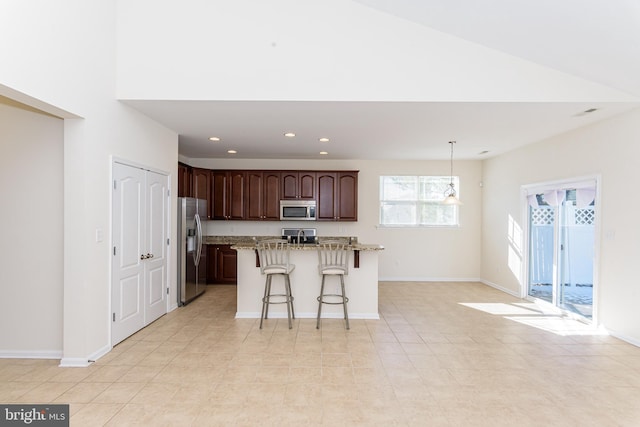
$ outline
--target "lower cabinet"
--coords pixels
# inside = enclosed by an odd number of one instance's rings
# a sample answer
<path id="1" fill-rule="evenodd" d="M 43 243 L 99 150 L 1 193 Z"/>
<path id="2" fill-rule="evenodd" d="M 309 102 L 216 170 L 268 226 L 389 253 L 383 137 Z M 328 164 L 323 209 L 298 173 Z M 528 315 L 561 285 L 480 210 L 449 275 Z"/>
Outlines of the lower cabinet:
<path id="1" fill-rule="evenodd" d="M 207 245 L 207 284 L 237 284 L 237 252 L 233 249 L 231 249 L 231 245 Z"/>

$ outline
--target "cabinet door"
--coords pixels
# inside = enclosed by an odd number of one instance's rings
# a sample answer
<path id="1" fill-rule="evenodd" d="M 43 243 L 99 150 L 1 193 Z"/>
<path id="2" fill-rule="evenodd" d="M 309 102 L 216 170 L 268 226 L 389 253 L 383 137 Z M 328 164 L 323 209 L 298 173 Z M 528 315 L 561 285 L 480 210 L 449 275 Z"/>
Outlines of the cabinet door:
<path id="1" fill-rule="evenodd" d="M 211 284 L 216 283 L 217 261 L 217 251 L 218 245 L 206 245 L 207 259 L 207 272 L 206 283 Z"/>
<path id="2" fill-rule="evenodd" d="M 280 172 L 264 172 L 262 181 L 263 187 L 263 219 L 268 220 L 279 220 L 280 216 L 280 208 L 279 204 L 280 200 Z"/>
<path id="3" fill-rule="evenodd" d="M 281 199 L 301 199 L 314 200 L 315 198 L 316 184 L 316 172 L 296 171 L 283 171 L 280 176 L 281 182 Z"/>
<path id="4" fill-rule="evenodd" d="M 297 199 L 299 194 L 298 191 L 298 173 L 294 171 L 287 171 L 285 172 L 281 172 L 280 178 L 281 184 L 281 195 L 282 199 Z"/>
<path id="5" fill-rule="evenodd" d="M 336 220 L 337 212 L 336 182 L 337 178 L 337 174 L 333 172 L 319 172 L 316 179 L 317 183 L 317 220 L 327 220 L 332 221 Z"/>
<path id="6" fill-rule="evenodd" d="M 211 174 L 211 218 L 219 220 L 227 219 L 228 205 L 228 176 L 226 171 L 213 171 Z"/>
<path id="7" fill-rule="evenodd" d="M 316 176 L 316 172 L 299 172 L 298 182 L 299 184 L 299 199 L 307 199 L 311 200 L 315 199 Z"/>
<path id="8" fill-rule="evenodd" d="M 185 164 L 179 163 L 178 166 L 178 197 L 191 197 L 192 191 L 191 193 L 192 172 L 191 167 Z"/>
<path id="9" fill-rule="evenodd" d="M 250 171 L 246 173 L 245 210 L 245 219 L 250 220 L 260 220 L 264 218 L 264 201 L 263 197 L 264 193 L 263 189 L 264 187 L 263 173 L 256 171 Z"/>
<path id="10" fill-rule="evenodd" d="M 207 218 L 211 218 L 210 197 L 211 192 L 210 183 L 210 171 L 207 169 L 193 168 L 193 175 L 192 196 L 196 198 L 201 199 L 207 200 Z"/>
<path id="11" fill-rule="evenodd" d="M 217 279 L 218 283 L 231 284 L 237 284 L 237 255 L 236 251 L 230 248 L 230 245 L 220 245 L 218 250 L 217 271 Z"/>
<path id="12" fill-rule="evenodd" d="M 336 210 L 337 220 L 342 221 L 357 221 L 358 189 L 358 172 L 342 172 L 338 174 L 337 187 L 337 205 Z"/>
<path id="13" fill-rule="evenodd" d="M 228 182 L 229 180 L 229 201 L 228 219 L 241 220 L 245 218 L 245 199 L 244 195 L 245 187 L 245 171 L 231 171 L 229 174 Z"/>

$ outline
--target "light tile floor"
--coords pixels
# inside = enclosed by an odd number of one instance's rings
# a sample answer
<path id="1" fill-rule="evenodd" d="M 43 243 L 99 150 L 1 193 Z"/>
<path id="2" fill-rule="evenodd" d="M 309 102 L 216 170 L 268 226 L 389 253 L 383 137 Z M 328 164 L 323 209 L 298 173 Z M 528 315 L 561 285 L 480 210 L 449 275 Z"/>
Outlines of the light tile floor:
<path id="1" fill-rule="evenodd" d="M 640 348 L 608 336 L 592 334 L 585 328 L 550 315 L 533 305 L 478 283 L 437 283 L 387 282 L 379 287 L 381 320 L 351 320 L 351 330 L 345 330 L 343 320 L 327 319 L 317 331 L 313 319 L 296 320 L 293 330 L 288 330 L 286 319 L 268 320 L 260 331 L 257 319 L 235 319 L 235 286 L 210 286 L 204 295 L 186 307 L 175 310 L 116 346 L 112 351 L 88 368 L 58 368 L 56 360 L 30 360 L 0 359 L 0 403 L 71 403 L 71 426 L 278 426 L 319 425 L 350 426 L 640 426 Z"/>

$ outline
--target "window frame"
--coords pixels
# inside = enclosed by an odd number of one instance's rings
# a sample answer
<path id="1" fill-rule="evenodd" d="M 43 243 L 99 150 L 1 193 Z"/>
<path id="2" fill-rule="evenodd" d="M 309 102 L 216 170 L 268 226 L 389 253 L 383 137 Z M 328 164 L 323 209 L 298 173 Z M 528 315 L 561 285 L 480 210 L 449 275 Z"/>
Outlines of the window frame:
<path id="1" fill-rule="evenodd" d="M 427 175 L 404 174 L 402 175 L 379 175 L 379 186 L 378 199 L 379 203 L 378 212 L 378 228 L 460 228 L 460 211 L 458 205 L 444 205 L 440 202 L 445 198 L 444 194 L 448 187 L 452 177 L 458 197 L 460 193 L 460 180 L 459 176 Z M 415 189 L 416 197 L 409 200 L 395 199 L 383 199 L 384 191 L 384 182 L 386 178 L 415 178 L 417 188 Z M 383 207 L 396 204 L 413 206 L 415 210 L 415 222 L 408 224 L 397 224 L 383 223 Z M 427 206 L 440 206 L 445 209 L 452 209 L 454 219 L 452 223 L 419 223 L 420 215 L 418 214 L 421 208 Z M 425 184 L 429 184 L 429 180 L 438 180 L 442 186 L 442 199 L 437 200 L 420 198 L 422 193 L 428 194 L 428 190 L 420 189 L 420 179 L 426 180 Z M 446 186 L 444 186 L 444 181 L 446 181 Z"/>

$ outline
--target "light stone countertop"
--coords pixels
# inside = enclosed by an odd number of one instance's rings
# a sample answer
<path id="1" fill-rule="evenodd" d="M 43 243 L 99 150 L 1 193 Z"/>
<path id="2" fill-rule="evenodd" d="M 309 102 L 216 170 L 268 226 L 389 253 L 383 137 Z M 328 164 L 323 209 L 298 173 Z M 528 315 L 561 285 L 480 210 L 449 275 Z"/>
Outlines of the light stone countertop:
<path id="1" fill-rule="evenodd" d="M 255 249 L 256 241 L 268 239 L 278 239 L 282 236 L 204 236 L 204 244 L 221 245 L 231 245 L 232 249 L 241 250 L 251 250 Z M 384 250 L 384 246 L 377 244 L 371 244 L 357 243 L 350 244 L 350 248 L 355 251 L 377 251 Z M 305 251 L 316 250 L 316 245 L 312 244 L 301 244 L 303 245 L 291 244 L 291 250 L 303 250 Z M 340 236 L 342 237 L 325 237 L 319 238 L 320 243 L 324 240 L 343 240 L 348 241 L 348 237 Z"/>

